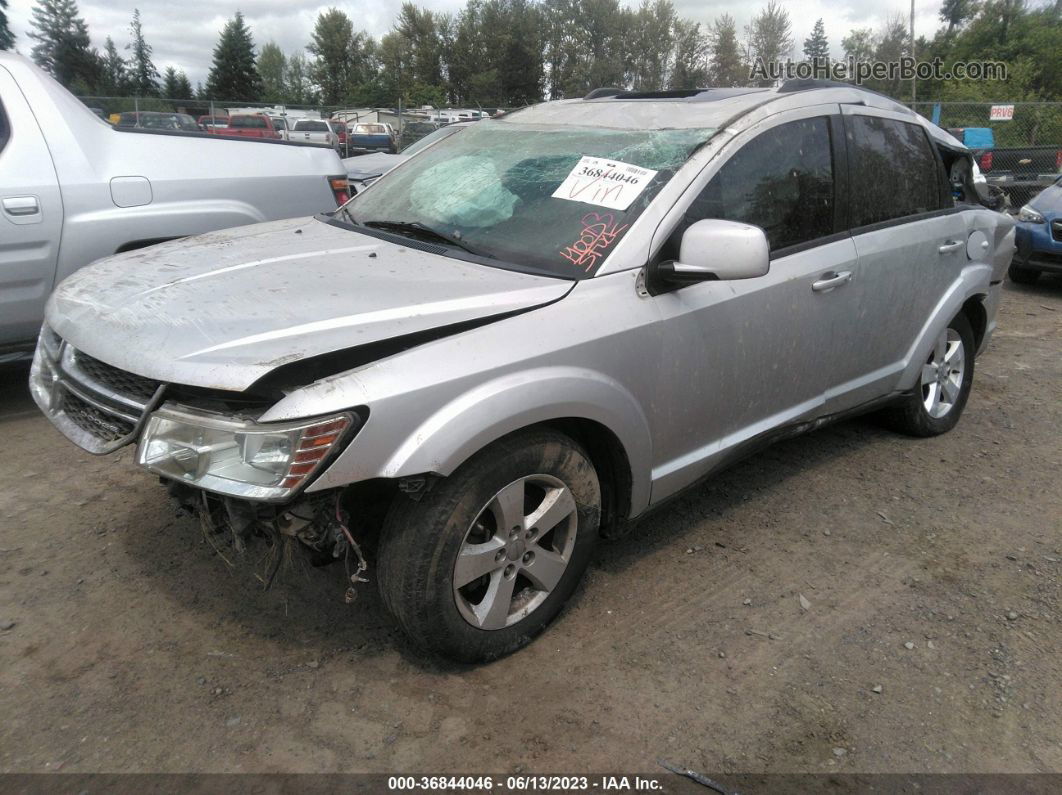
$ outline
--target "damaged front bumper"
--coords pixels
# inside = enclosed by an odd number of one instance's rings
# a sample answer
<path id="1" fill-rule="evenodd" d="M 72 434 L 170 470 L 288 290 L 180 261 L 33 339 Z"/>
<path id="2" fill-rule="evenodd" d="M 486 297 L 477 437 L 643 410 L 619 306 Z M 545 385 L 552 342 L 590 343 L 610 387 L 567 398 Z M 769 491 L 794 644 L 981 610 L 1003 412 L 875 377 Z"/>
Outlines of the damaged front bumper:
<path id="1" fill-rule="evenodd" d="M 214 541 L 219 541 L 239 553 L 245 553 L 250 545 L 259 541 L 273 549 L 263 572 L 256 573 L 267 589 L 271 586 L 283 562 L 291 556 L 285 553 L 294 545 L 307 553 L 312 564 L 317 567 L 341 560 L 345 564 L 348 587 L 345 597 L 347 604 L 355 600 L 355 584 L 368 581 L 363 575 L 369 567 L 361 547 L 355 540 L 349 526 L 349 515 L 343 504 L 342 493 L 338 490 L 305 496 L 287 505 L 275 505 L 215 494 L 171 480 L 160 478 L 180 512 L 197 518 L 207 540 L 218 549 Z"/>

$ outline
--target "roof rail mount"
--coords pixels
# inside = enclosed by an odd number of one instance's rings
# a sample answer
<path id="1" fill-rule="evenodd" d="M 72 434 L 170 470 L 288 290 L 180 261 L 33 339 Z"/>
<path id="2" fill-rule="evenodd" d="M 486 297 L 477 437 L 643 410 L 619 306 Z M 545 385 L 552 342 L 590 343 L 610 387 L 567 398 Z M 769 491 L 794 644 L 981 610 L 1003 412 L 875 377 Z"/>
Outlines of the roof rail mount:
<path id="1" fill-rule="evenodd" d="M 610 87 L 601 87 L 591 91 L 583 97 L 584 100 L 588 100 L 607 97 L 612 97 L 624 92 L 623 89 Z"/>

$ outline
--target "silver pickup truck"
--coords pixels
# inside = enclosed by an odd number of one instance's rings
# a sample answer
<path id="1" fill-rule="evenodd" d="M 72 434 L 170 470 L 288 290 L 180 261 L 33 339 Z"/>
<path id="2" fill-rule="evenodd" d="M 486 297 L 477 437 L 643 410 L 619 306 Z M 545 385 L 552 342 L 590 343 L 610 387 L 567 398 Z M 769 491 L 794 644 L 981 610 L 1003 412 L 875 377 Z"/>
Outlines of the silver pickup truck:
<path id="1" fill-rule="evenodd" d="M 312 214 L 334 208 L 347 192 L 345 170 L 334 150 L 279 141 L 242 141 L 204 134 L 132 128 L 117 129 L 100 119 L 55 81 L 20 55 L 0 54 L 0 363 L 32 350 L 44 313 L 44 306 L 53 286 L 77 269 L 97 259 L 171 239 L 246 224 Z"/>

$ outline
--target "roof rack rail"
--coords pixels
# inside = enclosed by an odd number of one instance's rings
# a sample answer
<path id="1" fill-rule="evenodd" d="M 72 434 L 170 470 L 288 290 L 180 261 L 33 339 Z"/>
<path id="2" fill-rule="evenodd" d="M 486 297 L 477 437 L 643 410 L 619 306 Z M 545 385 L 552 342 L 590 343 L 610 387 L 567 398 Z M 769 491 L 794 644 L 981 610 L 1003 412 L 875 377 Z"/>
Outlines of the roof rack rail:
<path id="1" fill-rule="evenodd" d="M 608 87 L 601 87 L 596 89 L 592 90 L 583 97 L 584 100 L 588 100 L 615 96 L 623 93 L 623 89 Z"/>
<path id="2" fill-rule="evenodd" d="M 824 79 L 802 78 L 795 78 L 786 81 L 777 89 L 777 93 L 788 93 L 815 89 L 828 88 L 851 88 L 867 90 L 856 84 Z"/>

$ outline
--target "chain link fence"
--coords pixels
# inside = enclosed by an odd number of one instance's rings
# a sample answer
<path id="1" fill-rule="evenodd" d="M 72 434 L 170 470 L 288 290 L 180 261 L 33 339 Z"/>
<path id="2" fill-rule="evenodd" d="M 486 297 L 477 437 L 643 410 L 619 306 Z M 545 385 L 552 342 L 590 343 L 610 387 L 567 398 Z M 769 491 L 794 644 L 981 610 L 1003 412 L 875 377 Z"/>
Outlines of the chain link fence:
<path id="1" fill-rule="evenodd" d="M 973 102 L 915 102 L 911 108 L 962 140 L 974 153 L 979 166 L 989 183 L 1001 188 L 1013 209 L 1021 207 L 1062 174 L 1062 102 L 977 103 Z"/>
<path id="2" fill-rule="evenodd" d="M 232 115 L 263 114 L 269 116 L 282 138 L 289 138 L 291 128 L 298 119 L 340 120 L 350 127 L 356 124 L 388 124 L 394 134 L 394 151 L 399 152 L 440 127 L 454 123 L 492 117 L 518 109 L 497 107 L 407 108 L 396 102 L 392 107 L 358 107 L 347 105 L 253 103 L 230 100 L 204 99 L 170 99 L 153 97 L 80 96 L 80 100 L 101 117 L 115 124 L 163 129 L 189 130 L 192 122 L 202 131 L 224 134 L 224 121 Z M 362 154 L 351 146 L 350 151 L 340 150 L 343 156 Z"/>

